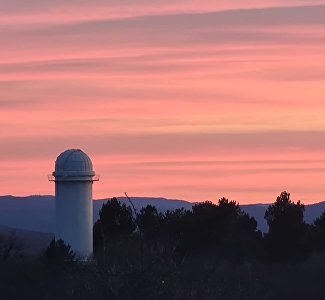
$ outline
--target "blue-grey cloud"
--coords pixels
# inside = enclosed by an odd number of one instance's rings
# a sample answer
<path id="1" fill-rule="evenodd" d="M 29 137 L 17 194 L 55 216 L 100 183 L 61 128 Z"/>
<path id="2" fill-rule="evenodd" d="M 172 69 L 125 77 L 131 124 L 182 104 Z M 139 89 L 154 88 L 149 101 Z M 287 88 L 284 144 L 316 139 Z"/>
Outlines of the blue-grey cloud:
<path id="1" fill-rule="evenodd" d="M 293 42 L 301 44 L 307 41 L 314 42 L 321 42 L 316 38 L 310 36 L 295 34 L 256 31 L 252 28 L 260 28 L 313 25 L 325 25 L 325 5 L 317 6 L 291 7 L 257 9 L 239 10 L 220 12 L 151 16 L 115 20 L 81 21 L 77 23 L 35 27 L 28 26 L 8 28 L 8 26 L 0 28 L 0 35 L 4 42 L 15 40 L 15 46 L 26 46 L 39 49 L 51 46 L 60 49 L 63 45 L 65 49 L 77 49 L 83 46 L 83 50 L 117 46 L 138 47 L 145 45 L 156 46 L 183 46 L 195 43 L 204 43 L 209 44 L 229 42 L 233 43 L 286 42 Z"/>

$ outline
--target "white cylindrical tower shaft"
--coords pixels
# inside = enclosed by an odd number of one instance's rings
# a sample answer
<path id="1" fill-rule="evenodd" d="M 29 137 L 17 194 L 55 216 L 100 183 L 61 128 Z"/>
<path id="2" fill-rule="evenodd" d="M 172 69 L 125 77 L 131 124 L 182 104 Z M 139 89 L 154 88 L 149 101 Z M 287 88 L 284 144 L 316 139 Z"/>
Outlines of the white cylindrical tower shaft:
<path id="1" fill-rule="evenodd" d="M 72 249 L 82 255 L 87 255 L 93 253 L 93 235 L 92 231 L 93 223 L 92 189 L 92 182 L 63 182 L 57 181 L 55 188 L 55 193 L 56 201 L 55 205 L 56 215 L 56 231 L 55 235 L 56 239 L 63 239 L 66 243 L 71 245 Z"/>
<path id="2" fill-rule="evenodd" d="M 90 158 L 82 151 L 78 149 L 71 149 L 60 154 L 57 159 L 55 165 L 55 170 L 53 173 L 55 184 L 55 199 L 56 221 L 56 227 L 55 238 L 64 240 L 65 243 L 70 245 L 73 251 L 75 251 L 78 255 L 83 257 L 91 255 L 93 251 L 93 218 L 92 187 L 95 175 Z"/>

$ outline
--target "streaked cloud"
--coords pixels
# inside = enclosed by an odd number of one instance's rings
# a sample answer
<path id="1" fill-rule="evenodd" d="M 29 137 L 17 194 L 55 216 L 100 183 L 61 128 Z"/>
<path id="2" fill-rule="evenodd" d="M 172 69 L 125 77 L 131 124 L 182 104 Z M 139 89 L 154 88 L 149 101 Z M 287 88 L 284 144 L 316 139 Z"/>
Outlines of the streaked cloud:
<path id="1" fill-rule="evenodd" d="M 273 201 L 278 193 L 285 189 L 308 201 L 324 200 L 325 190 L 321 179 L 324 173 L 325 93 L 325 45 L 325 1 L 229 1 L 195 0 L 165 1 L 98 0 L 92 1 L 0 0 L 0 162 L 6 174 L 0 176 L 0 191 L 5 194 L 23 194 L 52 193 L 53 189 L 44 176 L 51 172 L 56 155 L 65 148 L 81 147 L 92 156 L 97 170 L 102 174 L 102 182 L 96 185 L 95 197 L 119 196 L 126 190 L 133 195 L 161 196 L 194 200 L 206 200 L 225 195 L 243 202 Z"/>

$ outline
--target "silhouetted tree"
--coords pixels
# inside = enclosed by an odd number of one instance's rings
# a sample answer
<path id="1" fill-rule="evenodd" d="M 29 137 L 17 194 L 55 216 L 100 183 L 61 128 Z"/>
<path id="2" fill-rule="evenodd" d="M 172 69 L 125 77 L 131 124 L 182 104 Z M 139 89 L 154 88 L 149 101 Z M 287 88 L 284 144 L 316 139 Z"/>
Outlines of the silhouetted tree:
<path id="1" fill-rule="evenodd" d="M 192 210 L 190 230 L 184 235 L 185 243 L 189 249 L 193 249 L 195 252 L 200 251 L 212 251 L 221 258 L 238 261 L 249 259 L 257 256 L 257 250 L 260 251 L 261 238 L 261 234 L 257 229 L 257 221 L 241 210 L 238 203 L 234 201 L 224 198 L 220 198 L 217 205 L 208 201 L 194 205 Z"/>
<path id="2" fill-rule="evenodd" d="M 103 205 L 99 213 L 99 218 L 96 222 L 94 226 L 94 237 L 95 243 L 97 242 L 101 243 L 105 240 L 107 240 L 123 235 L 131 233 L 135 230 L 136 227 L 134 218 L 132 212 L 131 208 L 125 205 L 120 203 L 116 198 L 113 198 L 109 201 Z"/>
<path id="3" fill-rule="evenodd" d="M 192 212 L 183 208 L 179 209 L 173 210 L 172 211 L 168 210 L 163 214 L 162 228 L 161 230 L 163 239 L 168 242 L 179 243 L 184 236 L 190 232 L 193 226 L 192 221 Z"/>
<path id="4" fill-rule="evenodd" d="M 159 213 L 155 223 L 157 224 L 158 228 L 151 232 L 152 234 L 151 239 L 154 243 L 151 242 L 150 244 L 155 246 L 156 255 L 165 256 L 164 260 L 168 258 L 170 262 L 174 260 L 181 260 L 184 256 L 189 247 L 185 247 L 186 241 L 193 226 L 191 217 L 192 213 L 190 211 L 183 209 L 177 209 L 172 211 L 168 210 L 163 214 Z"/>
<path id="5" fill-rule="evenodd" d="M 308 231 L 308 227 L 304 221 L 304 205 L 299 201 L 296 203 L 290 200 L 290 194 L 284 191 L 277 198 L 275 203 L 269 206 L 265 213 L 265 218 L 269 226 L 269 230 L 265 237 L 266 246 L 269 257 L 272 260 L 286 260 L 303 256 L 308 247 L 306 237 Z"/>
<path id="6" fill-rule="evenodd" d="M 137 216 L 137 224 L 142 232 L 145 238 L 146 239 L 150 241 L 157 239 L 160 233 L 160 229 L 162 221 L 162 214 L 158 212 L 156 207 L 151 205 L 147 205 L 147 206 L 141 209 L 139 214 Z"/>
<path id="7" fill-rule="evenodd" d="M 316 227 L 321 228 L 325 230 L 325 211 L 323 211 L 319 217 L 315 219 L 314 224 Z"/>
<path id="8" fill-rule="evenodd" d="M 208 247 L 213 247 L 220 242 L 221 237 L 221 233 L 223 230 L 218 222 L 220 221 L 219 216 L 217 205 L 210 201 L 206 201 L 201 203 L 195 204 L 192 208 L 191 221 L 189 229 L 190 230 L 185 236 L 187 247 L 191 249 L 197 250 Z"/>
<path id="9" fill-rule="evenodd" d="M 72 265 L 76 263 L 77 262 L 76 255 L 72 250 L 70 245 L 66 245 L 64 241 L 62 239 L 56 240 L 53 238 L 50 244 L 45 251 L 42 257 L 45 264 L 45 265 L 57 270 L 63 269 Z"/>
<path id="10" fill-rule="evenodd" d="M 325 250 L 325 211 L 321 213 L 321 215 L 317 218 L 316 218 L 314 222 L 313 233 L 314 233 L 313 238 L 315 249 L 315 250 L 320 251 L 321 251 Z"/>
<path id="11" fill-rule="evenodd" d="M 99 218 L 94 225 L 93 229 L 94 235 L 94 255 L 99 263 L 107 268 L 110 262 L 110 258 L 113 251 L 120 254 L 120 259 L 123 260 L 121 248 L 126 247 L 122 250 L 126 250 L 131 246 L 123 246 L 123 243 L 128 243 L 130 239 L 129 237 L 131 233 L 133 233 L 136 227 L 135 221 L 130 207 L 120 203 L 115 197 L 103 205 L 99 213 Z"/>

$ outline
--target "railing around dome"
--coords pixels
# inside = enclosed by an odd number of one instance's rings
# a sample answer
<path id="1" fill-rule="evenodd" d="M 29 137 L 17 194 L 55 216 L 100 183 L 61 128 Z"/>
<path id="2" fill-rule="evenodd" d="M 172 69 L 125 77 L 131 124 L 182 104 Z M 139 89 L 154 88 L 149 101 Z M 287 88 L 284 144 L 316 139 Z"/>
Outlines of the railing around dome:
<path id="1" fill-rule="evenodd" d="M 49 181 L 55 181 L 55 177 L 51 174 L 48 174 L 47 176 Z"/>
<path id="2" fill-rule="evenodd" d="M 51 175 L 53 174 L 48 174 L 47 176 L 49 181 L 51 181 L 55 182 L 56 180 L 55 176 Z M 93 176 L 91 180 L 92 181 L 99 181 L 100 177 L 100 176 L 101 175 L 97 174 Z"/>

